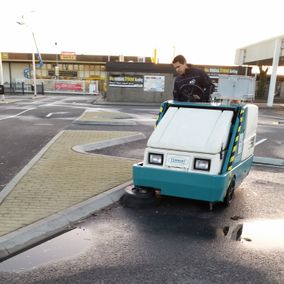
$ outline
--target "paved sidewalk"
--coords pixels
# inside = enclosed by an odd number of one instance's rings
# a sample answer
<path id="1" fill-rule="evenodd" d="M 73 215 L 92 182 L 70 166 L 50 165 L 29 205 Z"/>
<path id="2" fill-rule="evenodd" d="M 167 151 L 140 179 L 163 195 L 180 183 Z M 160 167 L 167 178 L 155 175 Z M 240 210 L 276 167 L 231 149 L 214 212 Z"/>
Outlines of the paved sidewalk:
<path id="1" fill-rule="evenodd" d="M 130 184 L 132 177 L 132 165 L 138 161 L 130 159 L 85 153 L 92 148 L 106 146 L 141 139 L 141 134 L 133 132 L 109 131 L 73 131 L 69 130 L 59 133 L 0 193 L 0 260 L 5 258 L 37 243 L 61 231 L 69 225 L 118 200 L 121 196 L 126 185 Z"/>
<path id="2" fill-rule="evenodd" d="M 30 95 L 2 95 L 0 99 L 0 104 L 8 104 L 17 102 L 25 100 L 33 100 L 40 99 L 46 97 L 43 95 L 36 95 L 38 96 Z"/>
<path id="3" fill-rule="evenodd" d="M 73 123 L 80 124 L 86 124 L 105 125 L 136 125 L 136 123 L 131 115 L 127 114 L 117 111 L 112 111 L 97 109 L 89 109 L 84 112 L 79 118 L 74 121 L 73 122 Z"/>

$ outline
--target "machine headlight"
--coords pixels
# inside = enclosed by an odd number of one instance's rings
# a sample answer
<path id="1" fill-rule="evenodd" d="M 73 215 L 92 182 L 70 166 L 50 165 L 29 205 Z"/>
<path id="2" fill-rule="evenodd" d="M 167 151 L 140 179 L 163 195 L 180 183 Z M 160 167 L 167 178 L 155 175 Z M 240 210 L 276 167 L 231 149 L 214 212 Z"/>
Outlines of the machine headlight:
<path id="1" fill-rule="evenodd" d="M 210 169 L 210 165 L 211 161 L 207 159 L 201 159 L 195 158 L 194 163 L 194 169 L 198 170 L 209 171 Z"/>
<path id="2" fill-rule="evenodd" d="M 164 164 L 163 163 L 163 154 L 149 153 L 149 159 L 148 157 L 149 164 L 160 165 Z"/>

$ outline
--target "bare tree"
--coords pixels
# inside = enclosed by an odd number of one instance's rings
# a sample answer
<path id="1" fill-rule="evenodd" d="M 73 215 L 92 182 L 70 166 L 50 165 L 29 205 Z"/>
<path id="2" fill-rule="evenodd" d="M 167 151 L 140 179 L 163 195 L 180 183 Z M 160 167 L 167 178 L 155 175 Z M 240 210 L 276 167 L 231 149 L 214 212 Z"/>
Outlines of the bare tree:
<path id="1" fill-rule="evenodd" d="M 260 65 L 258 65 L 259 69 L 259 78 L 258 82 L 257 97 L 260 98 L 265 98 L 266 94 L 267 84 L 267 76 L 268 68 L 267 66 L 264 70 L 264 66 Z"/>

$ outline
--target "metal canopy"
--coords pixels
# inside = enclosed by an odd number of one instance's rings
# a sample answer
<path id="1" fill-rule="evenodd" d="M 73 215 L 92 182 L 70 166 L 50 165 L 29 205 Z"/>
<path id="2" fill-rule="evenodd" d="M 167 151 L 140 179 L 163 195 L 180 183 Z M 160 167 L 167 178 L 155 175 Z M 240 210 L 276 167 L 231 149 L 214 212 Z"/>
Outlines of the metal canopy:
<path id="1" fill-rule="evenodd" d="M 269 39 L 240 48 L 236 50 L 235 60 L 235 64 L 240 65 L 261 65 L 272 66 L 271 78 L 270 81 L 268 97 L 267 106 L 272 106 L 275 92 L 276 79 L 277 73 L 277 66 L 284 66 L 284 35 L 283 35 Z"/>

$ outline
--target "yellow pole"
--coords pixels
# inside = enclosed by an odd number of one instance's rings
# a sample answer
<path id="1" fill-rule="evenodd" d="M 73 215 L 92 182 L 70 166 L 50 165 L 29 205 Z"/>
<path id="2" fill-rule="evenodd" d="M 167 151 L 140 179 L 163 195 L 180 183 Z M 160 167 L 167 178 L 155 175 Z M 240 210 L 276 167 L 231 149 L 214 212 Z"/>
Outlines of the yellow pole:
<path id="1" fill-rule="evenodd" d="M 153 60 L 156 65 L 157 63 L 157 49 L 154 49 L 154 55 L 153 59 L 155 60 Z"/>

